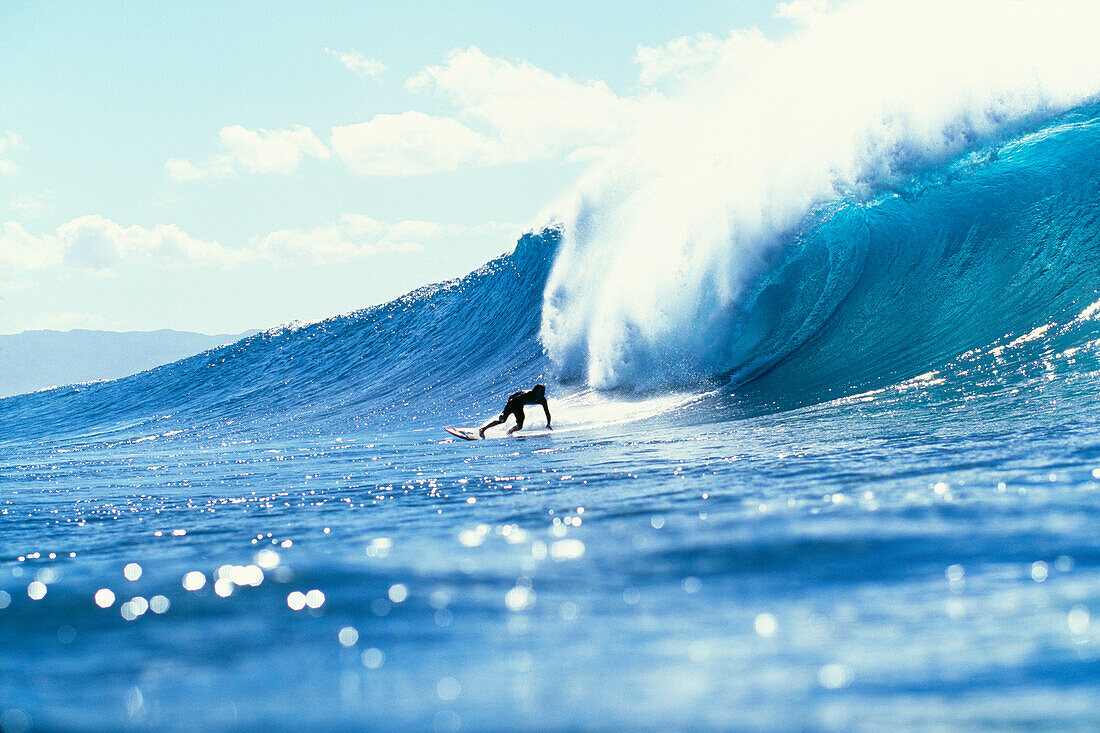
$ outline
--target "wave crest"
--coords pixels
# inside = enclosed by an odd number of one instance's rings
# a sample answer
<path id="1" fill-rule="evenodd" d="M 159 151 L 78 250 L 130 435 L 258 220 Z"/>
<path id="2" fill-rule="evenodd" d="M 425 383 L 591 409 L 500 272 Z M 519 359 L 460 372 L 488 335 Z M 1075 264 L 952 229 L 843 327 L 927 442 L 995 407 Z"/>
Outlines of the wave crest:
<path id="1" fill-rule="evenodd" d="M 792 37 L 773 43 L 754 33 L 733 36 L 717 65 L 675 100 L 654 100 L 650 125 L 581 181 L 566 221 L 564 240 L 544 297 L 541 338 L 561 377 L 601 387 L 645 388 L 686 384 L 712 374 L 754 374 L 783 358 L 806 340 L 858 279 L 864 253 L 858 208 L 886 191 L 904 187 L 913 175 L 941 167 L 968 151 L 993 144 L 1091 99 L 1100 91 L 1100 48 L 1090 31 L 1100 20 L 1100 8 L 1091 2 L 856 3 L 834 12 Z"/>

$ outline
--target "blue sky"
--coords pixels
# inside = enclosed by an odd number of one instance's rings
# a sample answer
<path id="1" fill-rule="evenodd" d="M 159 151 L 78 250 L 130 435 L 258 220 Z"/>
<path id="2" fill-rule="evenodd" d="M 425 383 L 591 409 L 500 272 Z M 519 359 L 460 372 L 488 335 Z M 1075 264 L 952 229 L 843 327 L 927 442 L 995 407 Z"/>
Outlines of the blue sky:
<path id="1" fill-rule="evenodd" d="M 6 3 L 0 11 L 0 68 L 5 69 L 0 119 L 0 333 L 37 328 L 179 329 L 220 332 L 321 318 L 387 300 L 423 283 L 463 274 L 509 247 L 549 204 L 563 195 L 630 121 L 639 98 L 660 94 L 709 36 L 724 40 L 732 30 L 756 25 L 768 36 L 783 35 L 794 25 L 769 2 L 370 3 Z M 799 0 L 786 6 L 818 6 L 818 0 Z"/>

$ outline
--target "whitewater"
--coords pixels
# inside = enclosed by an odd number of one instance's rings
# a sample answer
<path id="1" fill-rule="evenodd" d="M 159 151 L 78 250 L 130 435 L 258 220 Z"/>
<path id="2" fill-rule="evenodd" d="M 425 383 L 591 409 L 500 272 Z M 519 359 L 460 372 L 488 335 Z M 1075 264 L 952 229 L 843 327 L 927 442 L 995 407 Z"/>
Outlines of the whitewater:
<path id="1" fill-rule="evenodd" d="M 1088 3 L 852 4 L 777 43 L 751 31 L 733 34 L 713 69 L 676 94 L 650 100 L 648 121 L 586 174 L 549 222 L 467 277 L 422 288 L 392 302 L 315 323 L 293 324 L 121 380 L 60 387 L 0 400 L 0 730 L 160 729 L 515 730 L 1094 730 L 1100 723 L 1100 534 L 1100 56 Z M 498 414 L 508 393 L 545 381 L 555 429 L 468 443 L 444 434 L 442 425 L 477 425 Z"/>

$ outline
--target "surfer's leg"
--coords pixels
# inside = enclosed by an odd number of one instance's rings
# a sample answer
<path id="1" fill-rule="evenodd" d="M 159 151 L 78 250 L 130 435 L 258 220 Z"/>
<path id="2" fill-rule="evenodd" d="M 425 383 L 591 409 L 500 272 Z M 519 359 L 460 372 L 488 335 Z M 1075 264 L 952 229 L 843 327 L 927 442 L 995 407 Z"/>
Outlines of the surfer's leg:
<path id="1" fill-rule="evenodd" d="M 494 426 L 501 424 L 506 421 L 507 417 L 507 413 L 502 414 L 496 419 L 487 423 L 479 429 L 479 437 L 484 438 L 484 434 L 487 429 Z"/>
<path id="2" fill-rule="evenodd" d="M 512 413 L 516 419 L 516 425 L 509 429 L 508 432 L 509 435 L 523 428 L 524 420 L 524 413 L 522 408 Z"/>

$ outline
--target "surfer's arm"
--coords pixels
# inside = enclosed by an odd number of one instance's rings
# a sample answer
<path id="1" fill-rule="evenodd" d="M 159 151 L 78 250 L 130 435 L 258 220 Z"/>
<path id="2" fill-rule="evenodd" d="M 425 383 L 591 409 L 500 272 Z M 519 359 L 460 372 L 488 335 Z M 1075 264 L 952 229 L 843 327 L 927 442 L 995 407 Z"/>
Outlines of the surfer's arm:
<path id="1" fill-rule="evenodd" d="M 547 401 L 545 399 L 540 403 L 543 409 L 546 417 L 546 427 L 551 430 L 551 415 L 549 410 Z"/>

